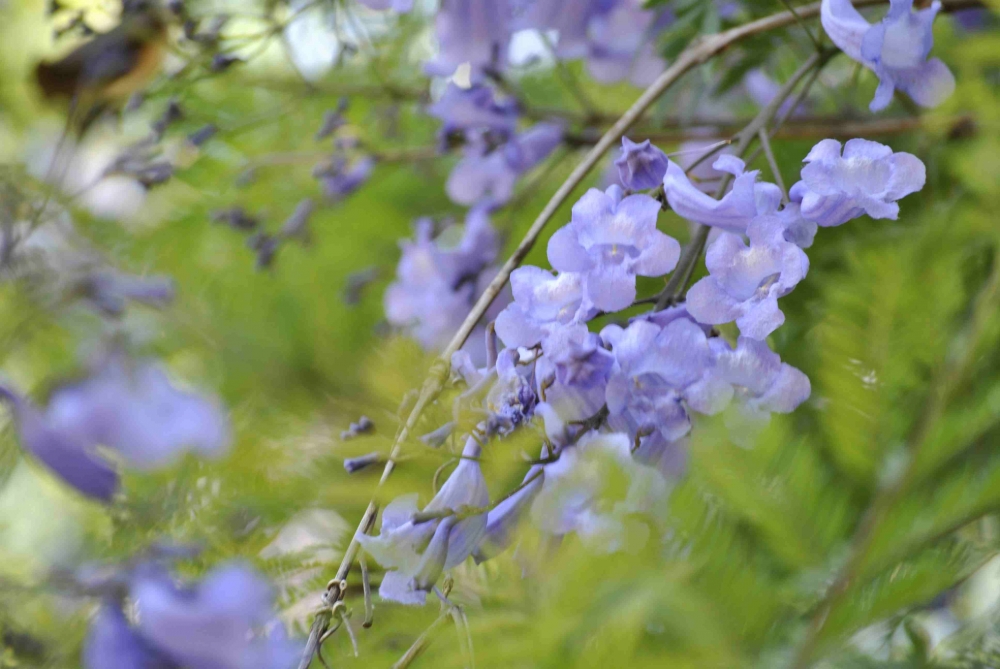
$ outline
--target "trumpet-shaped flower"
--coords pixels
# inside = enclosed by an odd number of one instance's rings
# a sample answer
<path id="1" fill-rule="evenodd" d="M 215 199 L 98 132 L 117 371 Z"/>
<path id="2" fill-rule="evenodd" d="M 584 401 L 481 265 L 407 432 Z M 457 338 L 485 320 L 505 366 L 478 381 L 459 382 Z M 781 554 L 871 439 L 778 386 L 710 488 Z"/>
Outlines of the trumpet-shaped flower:
<path id="1" fill-rule="evenodd" d="M 764 339 L 784 322 L 784 316 L 777 304 L 778 298 L 787 294 L 804 278 L 809 266 L 808 258 L 796 244 L 786 241 L 784 221 L 777 215 L 757 216 L 748 228 L 749 246 L 739 235 L 724 233 L 708 248 L 706 263 L 710 274 L 696 283 L 688 292 L 686 306 L 691 315 L 700 322 L 713 325 L 736 321 L 742 335 L 756 339 Z"/>
<path id="2" fill-rule="evenodd" d="M 932 23 L 941 6 L 939 1 L 933 2 L 929 8 L 912 12 L 913 0 L 891 0 L 889 11 L 879 24 L 872 25 L 856 10 L 849 0 L 823 0 L 821 7 L 821 23 L 833 42 L 850 57 L 874 71 L 879 78 L 879 85 L 870 106 L 870 111 L 878 111 L 887 107 L 895 90 L 900 89 L 921 106 L 930 107 L 938 105 L 954 91 L 955 81 L 949 69 L 940 59 L 928 57 L 933 44 Z"/>
<path id="3" fill-rule="evenodd" d="M 573 206 L 571 223 L 557 231 L 548 242 L 548 257 L 553 267 L 562 272 L 579 272 L 585 276 L 585 306 L 608 311 L 617 311 L 629 306 L 636 297 L 635 279 L 637 275 L 658 276 L 668 273 L 675 267 L 680 255 L 678 241 L 655 229 L 660 206 L 656 200 L 644 195 L 624 196 L 621 188 L 614 184 L 604 192 L 592 188 Z"/>
<path id="4" fill-rule="evenodd" d="M 745 234 L 748 226 L 756 215 L 776 212 L 781 199 L 781 191 L 774 184 L 756 181 L 760 170 L 745 171 L 745 162 L 734 156 L 724 154 L 717 158 L 711 166 L 716 170 L 733 175 L 734 179 L 731 189 L 719 200 L 707 195 L 689 180 L 683 169 L 671 160 L 663 181 L 665 196 L 672 210 L 687 220 L 739 234 Z"/>
<path id="5" fill-rule="evenodd" d="M 792 201 L 800 203 L 801 216 L 824 227 L 840 225 L 863 214 L 876 218 L 897 219 L 899 210 L 898 200 L 923 188 L 926 178 L 925 166 L 917 157 L 903 152 L 893 153 L 890 147 L 865 139 L 851 139 L 842 148 L 837 140 L 827 139 L 817 143 L 803 161 L 807 163 L 801 173 L 802 179 L 791 188 L 790 195 Z"/>

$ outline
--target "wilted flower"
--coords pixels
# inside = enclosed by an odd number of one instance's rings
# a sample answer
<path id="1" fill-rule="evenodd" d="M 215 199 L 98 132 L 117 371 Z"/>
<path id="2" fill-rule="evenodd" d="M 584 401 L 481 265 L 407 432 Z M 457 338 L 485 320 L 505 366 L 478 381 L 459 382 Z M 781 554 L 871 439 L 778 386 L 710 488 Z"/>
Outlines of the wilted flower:
<path id="1" fill-rule="evenodd" d="M 792 187 L 790 194 L 791 200 L 801 203 L 801 216 L 824 227 L 840 225 L 863 214 L 876 218 L 896 219 L 899 211 L 897 200 L 922 188 L 926 179 L 925 167 L 917 157 L 905 152 L 893 153 L 890 147 L 865 139 L 851 139 L 845 144 L 841 156 L 841 145 L 837 140 L 827 139 L 817 143 L 803 161 L 807 163 L 801 173 L 802 179 Z"/>
<path id="2" fill-rule="evenodd" d="M 932 22 L 942 6 L 937 0 L 929 7 L 913 13 L 913 0 L 891 0 L 888 12 L 879 24 L 870 25 L 848 0 L 823 0 L 821 7 L 821 23 L 832 41 L 850 57 L 871 69 L 878 75 L 880 82 L 874 98 L 870 104 L 870 111 L 878 111 L 887 107 L 896 88 L 906 92 L 918 105 L 934 107 L 952 94 L 956 81 L 949 69 L 940 59 L 927 57 L 933 45 Z"/>
<path id="3" fill-rule="evenodd" d="M 743 335 L 757 339 L 764 339 L 784 322 L 784 316 L 777 304 L 778 298 L 787 294 L 804 278 L 809 266 L 808 258 L 798 246 L 784 239 L 785 225 L 778 215 L 757 216 L 748 228 L 749 246 L 739 234 L 723 233 L 709 247 L 705 259 L 710 274 L 692 286 L 687 295 L 686 305 L 689 312 L 697 321 L 708 324 L 719 324 L 735 321 Z"/>
<path id="4" fill-rule="evenodd" d="M 615 162 L 622 185 L 628 190 L 648 190 L 660 186 L 666 173 L 669 160 L 664 152 L 652 145 L 648 139 L 640 143 L 636 143 L 623 136 L 622 143 L 621 156 Z"/>
<path id="5" fill-rule="evenodd" d="M 668 273 L 675 267 L 680 255 L 680 247 L 677 241 L 656 229 L 660 203 L 645 195 L 624 196 L 621 188 L 613 185 L 604 192 L 594 189 L 589 190 L 573 207 L 571 223 L 558 230 L 549 241 L 548 258 L 553 267 L 562 272 L 579 272 L 585 276 L 585 307 L 593 306 L 604 311 L 616 311 L 629 307 L 636 297 L 635 275 L 658 276 Z"/>

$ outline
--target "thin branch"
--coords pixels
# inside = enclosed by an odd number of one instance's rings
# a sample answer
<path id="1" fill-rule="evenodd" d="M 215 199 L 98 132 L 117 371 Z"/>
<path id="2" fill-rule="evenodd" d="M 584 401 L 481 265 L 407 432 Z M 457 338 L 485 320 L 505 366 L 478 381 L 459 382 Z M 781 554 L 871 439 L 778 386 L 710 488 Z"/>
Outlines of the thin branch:
<path id="1" fill-rule="evenodd" d="M 814 35 L 789 0 L 781 0 L 782 2 L 794 16 L 797 22 L 804 31 L 818 52 L 823 49 L 819 41 Z"/>
<path id="2" fill-rule="evenodd" d="M 789 202 L 788 193 L 770 143 L 767 130 L 762 127 L 758 132 L 758 139 L 765 155 L 774 178 L 777 185 L 781 190 L 783 202 Z"/>

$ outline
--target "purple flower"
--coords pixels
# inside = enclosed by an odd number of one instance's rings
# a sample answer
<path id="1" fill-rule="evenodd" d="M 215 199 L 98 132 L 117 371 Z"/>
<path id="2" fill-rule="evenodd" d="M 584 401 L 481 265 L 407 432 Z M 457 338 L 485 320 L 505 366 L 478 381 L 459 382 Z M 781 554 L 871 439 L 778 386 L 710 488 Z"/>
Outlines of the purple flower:
<path id="1" fill-rule="evenodd" d="M 745 162 L 731 155 L 720 155 L 712 165 L 714 169 L 731 174 L 735 177 L 731 189 L 720 200 L 716 200 L 702 191 L 690 181 L 682 168 L 670 160 L 663 182 L 666 198 L 672 210 L 682 217 L 690 221 L 719 228 L 729 232 L 744 234 L 752 219 L 759 214 L 774 213 L 778 208 L 782 192 L 773 184 L 757 181 L 759 170 L 745 172 Z"/>
<path id="2" fill-rule="evenodd" d="M 496 333 L 508 347 L 531 347 L 539 343 L 553 327 L 562 324 L 582 322 L 592 316 L 594 310 L 583 309 L 584 287 L 584 275 L 576 273 L 561 273 L 554 276 L 551 272 L 532 266 L 522 266 L 512 272 L 510 280 L 514 301 L 496 317 Z"/>
<path id="3" fill-rule="evenodd" d="M 525 173 L 537 166 L 546 158 L 561 144 L 564 134 L 563 124 L 551 122 L 539 122 L 523 132 L 517 135 L 503 147 L 504 155 L 509 166 L 519 174 Z"/>
<path id="4" fill-rule="evenodd" d="M 913 0 L 891 0 L 889 11 L 880 23 L 873 26 L 855 9 L 849 0 L 823 0 L 821 7 L 821 21 L 831 40 L 849 56 L 875 72 L 880 80 L 875 96 L 870 105 L 870 111 L 879 111 L 888 106 L 896 87 L 905 92 L 919 105 L 930 107 L 938 105 L 954 91 L 955 81 L 951 72 L 939 58 L 927 59 L 933 44 L 932 23 L 941 6 L 939 1 L 933 2 L 930 7 L 916 12 L 912 11 Z"/>
<path id="5" fill-rule="evenodd" d="M 398 13 L 407 13 L 411 11 L 413 6 L 413 0 L 359 0 L 362 4 L 371 9 L 376 10 L 391 10 Z"/>
<path id="6" fill-rule="evenodd" d="M 411 605 L 425 604 L 426 594 L 444 571 L 458 565 L 473 553 L 485 533 L 487 520 L 486 513 L 475 513 L 462 518 L 453 515 L 415 523 L 414 516 L 418 511 L 416 494 L 397 498 L 383 510 L 379 536 L 371 536 L 360 533 L 356 536 L 361 546 L 387 570 L 378 594 L 384 599 Z M 478 460 L 481 450 L 477 442 L 470 437 L 462 452 L 462 459 L 437 494 L 425 508 L 424 512 L 459 511 L 465 508 L 478 509 L 489 505 L 489 495 Z"/>
<path id="7" fill-rule="evenodd" d="M 636 143 L 623 136 L 622 141 L 621 157 L 615 161 L 622 185 L 629 190 L 647 190 L 661 186 L 669 161 L 665 153 L 646 140 L 640 143 Z"/>
<path id="8" fill-rule="evenodd" d="M 672 270 L 679 259 L 680 247 L 677 241 L 656 229 L 656 224 L 660 206 L 656 200 L 644 195 L 631 195 L 624 198 L 621 187 L 611 186 L 604 192 L 594 189 L 589 190 L 573 207 L 571 224 L 557 230 L 548 243 L 548 258 L 553 267 L 561 272 L 578 272 L 585 275 L 585 307 L 593 306 L 604 311 L 617 311 L 628 307 L 635 300 L 635 276 L 660 276 Z"/>
<path id="9" fill-rule="evenodd" d="M 589 27 L 590 47 L 587 60 L 588 70 L 594 79 L 602 83 L 612 83 L 627 79 L 634 85 L 642 87 L 649 86 L 666 67 L 666 63 L 657 53 L 655 36 L 671 22 L 670 13 L 658 13 L 644 9 L 642 0 L 619 0 L 611 10 L 595 16 Z"/>
<path id="10" fill-rule="evenodd" d="M 481 130 L 506 138 L 515 132 L 517 121 L 517 107 L 515 102 L 500 103 L 496 102 L 491 88 L 481 85 L 475 85 L 469 88 L 462 88 L 450 82 L 438 101 L 428 107 L 428 113 L 444 122 L 440 133 L 445 135 L 461 131 Z"/>
<path id="11" fill-rule="evenodd" d="M 667 324 L 662 326 L 650 320 L 634 320 L 626 329 L 612 324 L 601 331 L 601 338 L 611 346 L 616 360 L 606 390 L 606 401 L 610 413 L 609 422 L 613 428 L 625 430 L 636 439 L 657 433 L 669 442 L 682 438 L 690 429 L 688 407 L 701 413 L 712 414 L 724 408 L 732 396 L 732 390 L 713 375 L 714 356 L 703 328 L 678 310 Z"/>
<path id="12" fill-rule="evenodd" d="M 491 68 L 502 68 L 506 59 L 506 52 L 512 29 L 512 9 L 509 0 L 444 0 L 436 16 L 435 24 L 439 47 L 438 56 L 424 67 L 428 73 L 435 76 L 451 76 L 460 65 L 469 63 L 473 80 L 478 80 L 484 70 Z"/>
<path id="13" fill-rule="evenodd" d="M 387 320 L 392 325 L 403 329 L 427 350 L 441 350 L 458 329 L 476 298 L 496 273 L 488 265 L 494 261 L 498 252 L 499 241 L 489 221 L 488 208 L 481 206 L 468 211 L 464 229 L 457 242 L 447 243 L 447 236 L 455 237 L 450 229 L 435 238 L 433 221 L 421 218 L 416 225 L 416 240 L 402 243 L 403 252 L 396 272 L 397 280 L 387 288 L 384 299 Z M 493 317 L 507 304 L 503 298 L 497 300 L 486 317 Z"/>
<path id="14" fill-rule="evenodd" d="M 625 520 L 628 515 L 651 512 L 666 497 L 666 483 L 657 471 L 636 461 L 631 454 L 632 441 L 622 433 L 606 434 L 591 432 L 579 438 L 577 443 L 560 449 L 556 462 L 545 465 L 542 487 L 533 501 L 530 514 L 533 521 L 543 531 L 559 536 L 574 532 L 594 547 L 611 553 L 623 549 L 625 542 Z M 609 476 L 609 470 L 624 477 L 626 483 L 624 491 L 614 484 L 619 476 Z"/>
<path id="15" fill-rule="evenodd" d="M 804 159 L 807 164 L 801 172 L 802 179 L 791 188 L 790 196 L 793 201 L 801 203 L 801 216 L 824 227 L 840 225 L 863 214 L 876 218 L 896 219 L 899 211 L 897 200 L 922 188 L 926 179 L 925 167 L 919 159 L 911 154 L 902 152 L 893 153 L 888 146 L 864 139 L 852 139 L 845 143 L 841 157 L 841 145 L 837 140 L 827 139 L 819 142 Z"/>
<path id="16" fill-rule="evenodd" d="M 713 325 L 736 321 L 742 335 L 756 339 L 764 339 L 784 322 L 784 316 L 777 304 L 778 298 L 788 294 L 805 275 L 809 266 L 808 258 L 798 246 L 784 239 L 785 225 L 778 215 L 757 216 L 748 228 L 749 246 L 739 234 L 723 233 L 708 249 L 705 260 L 710 274 L 696 283 L 688 292 L 686 306 L 692 317 L 700 322 Z"/>
<path id="17" fill-rule="evenodd" d="M 556 381 L 562 385 L 586 388 L 597 386 L 604 387 L 614 363 L 614 356 L 603 347 L 599 335 L 590 332 L 583 324 L 556 327 L 543 341 L 543 350 L 546 358 L 554 367 Z"/>
<path id="18" fill-rule="evenodd" d="M 269 585 L 247 565 L 234 564 L 215 569 L 193 588 L 179 588 L 162 573 L 139 573 L 131 586 L 130 597 L 136 604 L 138 623 L 137 631 L 143 639 L 186 669 L 287 669 L 293 666 L 298 654 L 298 646 L 286 639 L 280 627 L 268 634 L 268 628 L 274 626 L 273 594 Z"/>
<path id="19" fill-rule="evenodd" d="M 503 146 L 494 148 L 482 137 L 474 137 L 466 147 L 464 156 L 452 171 L 446 185 L 446 190 L 450 198 L 458 204 L 469 205 L 488 202 L 497 205 L 507 202 L 511 197 L 518 178 L 541 162 L 558 146 L 562 139 L 562 128 L 559 124 L 541 123 L 514 137 Z"/>
<path id="20" fill-rule="evenodd" d="M 718 378 L 732 385 L 736 399 L 746 413 L 758 419 L 766 419 L 771 412 L 790 413 L 809 397 L 811 390 L 809 379 L 799 370 L 781 361 L 780 357 L 770 349 L 764 341 L 740 336 L 735 350 L 721 338 L 714 338 L 711 342 L 716 354 L 716 365 L 714 373 Z"/>

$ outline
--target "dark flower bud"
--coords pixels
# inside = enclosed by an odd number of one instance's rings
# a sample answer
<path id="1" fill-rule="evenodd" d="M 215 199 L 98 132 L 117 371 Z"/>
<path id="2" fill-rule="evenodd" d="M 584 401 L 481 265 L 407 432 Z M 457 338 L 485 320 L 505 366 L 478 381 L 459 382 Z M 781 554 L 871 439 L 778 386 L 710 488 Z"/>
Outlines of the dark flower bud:
<path id="1" fill-rule="evenodd" d="M 292 214 L 285 222 L 281 228 L 280 235 L 284 238 L 298 238 L 303 244 L 308 243 L 310 236 L 308 228 L 308 222 L 315 208 L 314 202 L 311 199 L 307 198 L 299 202 Z"/>
<path id="2" fill-rule="evenodd" d="M 163 113 L 154 123 L 152 128 L 157 137 L 161 137 L 169 125 L 183 117 L 182 109 L 176 99 L 172 98 L 168 103 L 166 108 Z"/>
<path id="3" fill-rule="evenodd" d="M 188 136 L 188 141 L 196 147 L 200 147 L 218 132 L 218 128 L 213 124 L 207 124 L 207 125 L 196 131 Z"/>
<path id="4" fill-rule="evenodd" d="M 258 227 L 259 222 L 256 218 L 251 216 L 241 207 L 234 207 L 224 210 L 219 210 L 213 213 L 211 217 L 214 223 L 223 223 L 234 229 L 242 231 L 250 231 L 254 230 Z"/>
<path id="5" fill-rule="evenodd" d="M 238 62 L 243 62 L 241 58 L 227 54 L 219 53 L 214 55 L 209 67 L 210 71 L 215 72 L 221 72 L 227 70 L 229 67 Z"/>
<path id="6" fill-rule="evenodd" d="M 344 467 L 348 474 L 352 474 L 356 472 L 378 463 L 381 461 L 381 456 L 377 451 L 366 455 L 353 458 L 344 459 Z"/>
<path id="7" fill-rule="evenodd" d="M 258 232 L 247 238 L 247 246 L 255 251 L 257 255 L 256 268 L 260 270 L 268 268 L 272 265 L 280 243 L 280 239 L 274 236 L 262 232 Z"/>

